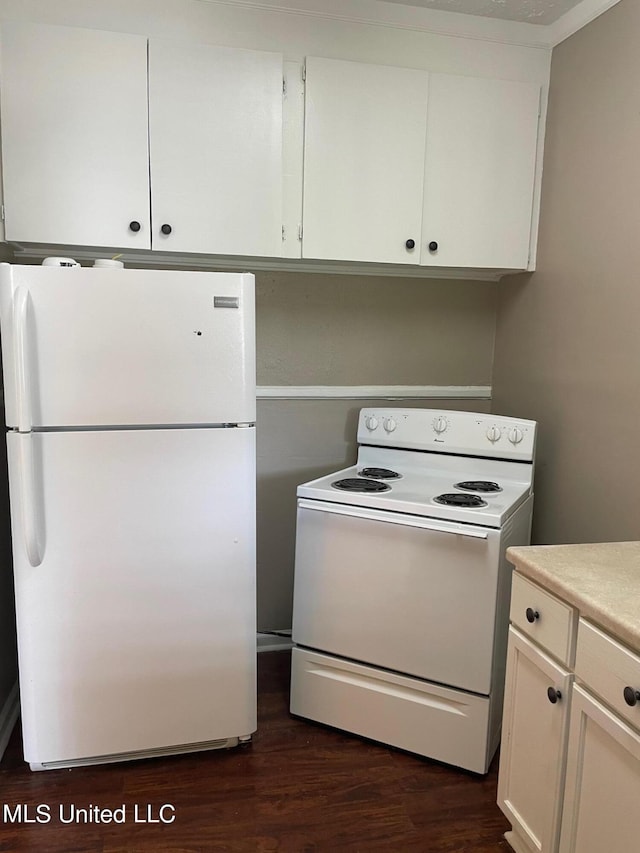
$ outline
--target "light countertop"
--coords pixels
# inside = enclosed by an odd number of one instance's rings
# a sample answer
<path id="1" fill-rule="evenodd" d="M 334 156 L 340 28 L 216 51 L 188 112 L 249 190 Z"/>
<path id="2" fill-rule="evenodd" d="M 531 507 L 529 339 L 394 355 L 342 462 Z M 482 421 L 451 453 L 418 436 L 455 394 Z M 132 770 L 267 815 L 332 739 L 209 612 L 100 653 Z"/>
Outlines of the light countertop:
<path id="1" fill-rule="evenodd" d="M 607 543 L 508 547 L 507 557 L 520 573 L 578 609 L 580 614 L 634 650 L 640 653 L 640 542 L 615 542 Z"/>

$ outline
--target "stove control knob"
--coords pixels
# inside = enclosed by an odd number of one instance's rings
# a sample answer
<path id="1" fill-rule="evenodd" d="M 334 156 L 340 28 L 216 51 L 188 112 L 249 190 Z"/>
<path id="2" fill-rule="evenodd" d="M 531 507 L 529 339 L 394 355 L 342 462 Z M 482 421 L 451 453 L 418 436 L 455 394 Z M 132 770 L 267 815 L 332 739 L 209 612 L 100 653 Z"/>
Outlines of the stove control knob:
<path id="1" fill-rule="evenodd" d="M 515 427 L 509 430 L 508 437 L 509 441 L 514 445 L 519 444 L 523 439 L 523 433 L 521 429 L 517 427 Z"/>
<path id="2" fill-rule="evenodd" d="M 388 434 L 395 430 L 397 426 L 396 421 L 392 418 L 388 418 L 384 420 L 384 428 Z"/>
<path id="3" fill-rule="evenodd" d="M 440 416 L 433 420 L 433 427 L 434 431 L 438 434 L 445 432 L 449 425 L 447 420 L 444 416 Z"/>
<path id="4" fill-rule="evenodd" d="M 500 440 L 501 436 L 501 432 L 500 428 L 494 425 L 494 426 L 489 427 L 486 434 L 489 441 L 495 443 Z"/>
<path id="5" fill-rule="evenodd" d="M 365 424 L 368 430 L 373 431 L 378 428 L 379 422 L 375 416 L 368 416 L 365 420 Z"/>

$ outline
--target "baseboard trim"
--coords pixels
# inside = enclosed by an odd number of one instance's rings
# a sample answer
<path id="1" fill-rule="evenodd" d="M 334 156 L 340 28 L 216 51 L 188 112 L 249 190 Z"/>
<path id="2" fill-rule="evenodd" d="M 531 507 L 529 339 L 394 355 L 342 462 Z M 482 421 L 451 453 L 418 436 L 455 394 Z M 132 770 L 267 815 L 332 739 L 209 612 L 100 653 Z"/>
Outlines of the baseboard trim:
<path id="1" fill-rule="evenodd" d="M 19 699 L 19 687 L 17 679 L 11 690 L 0 713 L 0 760 L 1 760 L 18 718 L 20 706 Z"/>
<path id="2" fill-rule="evenodd" d="M 283 386 L 258 386 L 256 390 L 257 399 L 279 399 L 283 400 L 300 399 L 460 399 L 473 399 L 490 400 L 492 393 L 491 385 L 475 386 L 441 386 L 387 385 L 315 386 L 311 385 L 299 386 Z"/>

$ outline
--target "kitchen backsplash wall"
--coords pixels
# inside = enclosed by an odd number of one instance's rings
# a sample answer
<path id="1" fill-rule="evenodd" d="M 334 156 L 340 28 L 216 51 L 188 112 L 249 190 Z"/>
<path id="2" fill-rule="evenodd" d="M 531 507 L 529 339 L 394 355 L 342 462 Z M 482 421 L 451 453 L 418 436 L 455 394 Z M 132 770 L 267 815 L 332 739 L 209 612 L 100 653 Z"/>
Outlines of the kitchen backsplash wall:
<path id="1" fill-rule="evenodd" d="M 537 273 L 501 282 L 494 377 L 494 410 L 540 421 L 533 541 L 544 543 L 638 539 L 640 459 L 637 428 L 640 421 L 640 289 L 638 285 L 638 224 L 640 220 L 640 110 L 638 104 L 640 5 L 636 0 L 623 0 L 553 50 L 545 153 Z"/>
<path id="2" fill-rule="evenodd" d="M 490 385 L 493 355 L 493 338 L 497 293 L 497 283 L 410 279 L 330 274 L 258 273 L 256 278 L 258 367 L 257 385 L 415 385 L 419 386 Z"/>

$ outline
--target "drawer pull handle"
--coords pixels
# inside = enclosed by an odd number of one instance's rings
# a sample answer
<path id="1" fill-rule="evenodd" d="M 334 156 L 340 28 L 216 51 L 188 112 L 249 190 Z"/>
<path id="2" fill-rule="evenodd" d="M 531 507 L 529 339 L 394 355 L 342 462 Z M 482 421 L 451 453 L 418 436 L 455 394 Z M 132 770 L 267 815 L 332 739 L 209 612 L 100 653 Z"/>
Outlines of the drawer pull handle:
<path id="1" fill-rule="evenodd" d="M 534 610 L 530 607 L 528 607 L 525 612 L 526 618 L 529 623 L 534 623 L 538 619 L 540 615 L 538 611 Z"/>
<path id="2" fill-rule="evenodd" d="M 623 694 L 625 702 L 631 707 L 635 706 L 640 699 L 640 691 L 636 690 L 630 686 L 626 686 L 624 689 Z"/>
<path id="3" fill-rule="evenodd" d="M 556 689 L 550 686 L 547 691 L 547 696 L 549 700 L 552 704 L 556 704 L 562 697 L 561 691 Z"/>

